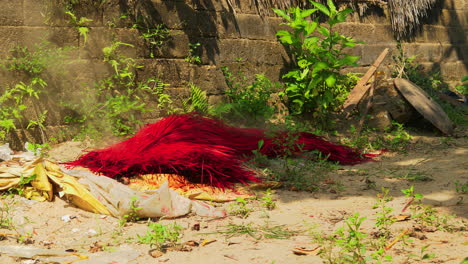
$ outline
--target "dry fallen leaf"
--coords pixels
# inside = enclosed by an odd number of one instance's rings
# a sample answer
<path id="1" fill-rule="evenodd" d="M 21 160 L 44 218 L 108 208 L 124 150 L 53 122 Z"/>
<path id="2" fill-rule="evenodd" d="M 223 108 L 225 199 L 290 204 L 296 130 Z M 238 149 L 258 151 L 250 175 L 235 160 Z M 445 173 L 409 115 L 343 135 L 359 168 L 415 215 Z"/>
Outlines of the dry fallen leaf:
<path id="1" fill-rule="evenodd" d="M 391 218 L 397 222 L 405 221 L 410 219 L 411 216 L 409 215 L 398 215 L 394 216 Z"/>
<path id="2" fill-rule="evenodd" d="M 218 240 L 215 239 L 206 239 L 200 243 L 200 246 L 204 246 L 212 243 Z"/>
<path id="3" fill-rule="evenodd" d="M 148 252 L 151 257 L 156 258 L 163 256 L 165 254 L 161 251 L 156 249 L 152 249 L 154 250 L 151 250 Z"/>
<path id="4" fill-rule="evenodd" d="M 304 247 L 298 247 L 293 249 L 292 252 L 297 255 L 316 255 L 320 252 L 319 251 L 320 246 L 315 246 L 313 247 L 308 248 Z"/>
<path id="5" fill-rule="evenodd" d="M 199 245 L 199 244 L 198 242 L 193 240 L 190 240 L 185 243 L 185 244 L 189 246 L 196 247 L 200 246 Z"/>

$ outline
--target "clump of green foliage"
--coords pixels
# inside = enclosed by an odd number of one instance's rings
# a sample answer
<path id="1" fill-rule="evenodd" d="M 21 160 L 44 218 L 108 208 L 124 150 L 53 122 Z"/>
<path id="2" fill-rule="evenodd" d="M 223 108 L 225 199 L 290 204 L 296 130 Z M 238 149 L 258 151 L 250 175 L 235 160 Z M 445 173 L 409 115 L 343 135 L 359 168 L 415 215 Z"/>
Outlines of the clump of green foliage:
<path id="1" fill-rule="evenodd" d="M 250 215 L 250 213 L 254 211 L 248 204 L 248 201 L 243 198 L 237 198 L 235 202 L 236 203 L 231 204 L 230 213 L 233 215 L 235 215 L 245 219 L 246 218 Z"/>
<path id="2" fill-rule="evenodd" d="M 161 250 L 167 247 L 172 247 L 176 245 L 180 241 L 181 235 L 182 227 L 176 223 L 174 223 L 171 225 L 165 225 L 160 223 L 150 222 L 148 225 L 148 229 L 149 229 L 145 235 L 137 235 L 138 242 L 144 244 L 148 244 L 152 247 L 154 247 Z"/>
<path id="3" fill-rule="evenodd" d="M 42 111 L 37 107 L 33 107 L 33 112 L 36 114 L 34 119 L 25 120 L 24 111 L 31 107 L 26 101 L 32 101 L 34 105 L 39 105 L 39 102 L 43 95 L 51 92 L 48 88 L 48 81 L 47 81 L 49 70 L 57 74 L 61 72 L 59 69 L 66 54 L 70 48 L 61 48 L 53 47 L 49 42 L 42 42 L 31 49 L 24 46 L 17 46 L 10 51 L 10 56 L 2 60 L 1 67 L 14 75 L 19 77 L 21 81 L 7 85 L 0 93 L 0 140 L 5 139 L 9 132 L 17 128 L 17 125 L 27 123 L 26 127 L 20 126 L 27 129 L 39 128 L 41 132 L 43 144 L 46 140 L 43 131 L 45 122 L 47 118 L 47 110 Z"/>
<path id="4" fill-rule="evenodd" d="M 280 86 L 278 83 L 272 83 L 264 74 L 257 74 L 254 81 L 247 85 L 246 86 L 247 78 L 240 73 L 238 77 L 231 72 L 227 66 L 222 68 L 228 87 L 228 89 L 225 93 L 227 97 L 227 102 L 217 106 L 212 111 L 214 115 L 219 116 L 227 120 L 238 122 L 248 125 L 254 125 L 264 123 L 275 113 L 275 107 L 270 104 L 269 102 L 271 94 L 277 91 Z"/>
<path id="5" fill-rule="evenodd" d="M 91 19 L 87 19 L 89 18 L 83 17 L 77 18 L 75 14 L 71 11 L 67 11 L 65 12 L 70 18 L 69 23 L 76 28 L 78 32 L 84 39 L 84 44 L 88 43 L 87 42 L 88 34 L 90 29 L 88 23 L 94 21 Z"/>
<path id="6" fill-rule="evenodd" d="M 348 77 L 339 72 L 344 66 L 355 66 L 359 57 L 346 54 L 344 48 L 353 47 L 359 42 L 334 30 L 336 25 L 345 21 L 348 14 L 352 12 L 352 9 L 337 10 L 333 1 L 327 0 L 328 7 L 319 3 L 311 1 L 315 9 L 302 9 L 298 7 L 293 7 L 287 10 L 274 9 L 275 13 L 286 20 L 284 24 L 291 28 L 292 32 L 281 30 L 276 33 L 280 41 L 288 47 L 294 58 L 295 68 L 282 76 L 286 81 L 286 89 L 281 93 L 287 100 L 291 114 L 307 116 L 312 115 L 314 119 L 318 119 L 322 122 L 327 122 L 329 113 L 342 105 L 350 89 Z M 326 17 L 326 23 L 320 24 L 319 18 L 309 19 L 309 17 L 318 11 Z"/>
<path id="7" fill-rule="evenodd" d="M 202 63 L 200 55 L 198 55 L 199 53 L 200 43 L 189 43 L 189 54 L 185 59 L 185 61 L 191 64 L 200 64 Z"/>
<path id="8" fill-rule="evenodd" d="M 82 131 L 88 133 L 93 130 L 102 131 L 106 131 L 106 127 L 110 127 L 113 135 L 128 135 L 133 133 L 137 125 L 141 123 L 139 118 L 141 114 L 150 111 L 145 102 L 150 100 L 148 98 L 156 98 L 157 106 L 155 108 L 161 111 L 170 111 L 172 100 L 165 90 L 167 85 L 157 78 L 150 78 L 144 81 L 138 81 L 136 71 L 143 67 L 136 63 L 135 59 L 122 55 L 119 51 L 119 47 L 123 46 L 133 48 L 131 44 L 116 41 L 107 47 L 103 48 L 104 61 L 112 68 L 112 75 L 96 83 L 94 87 L 85 92 L 81 102 L 73 106 L 82 116 L 72 121 L 77 121 L 83 124 Z"/>
<path id="9" fill-rule="evenodd" d="M 210 112 L 210 109 L 207 96 L 205 91 L 201 90 L 199 87 L 192 83 L 189 84 L 190 90 L 190 97 L 182 101 L 182 109 L 184 113 L 188 113 L 195 112 L 203 114 L 206 114 Z"/>

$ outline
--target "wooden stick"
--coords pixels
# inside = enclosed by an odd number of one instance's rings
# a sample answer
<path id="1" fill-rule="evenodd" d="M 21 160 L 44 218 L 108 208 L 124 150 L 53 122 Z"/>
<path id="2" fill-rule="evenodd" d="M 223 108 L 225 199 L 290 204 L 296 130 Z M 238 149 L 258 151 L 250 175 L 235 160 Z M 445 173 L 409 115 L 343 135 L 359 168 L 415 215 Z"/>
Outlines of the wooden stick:
<path id="1" fill-rule="evenodd" d="M 385 48 L 375 61 L 370 67 L 368 71 L 365 74 L 357 83 L 350 93 L 344 105 L 344 110 L 348 115 L 356 106 L 362 98 L 369 88 L 371 86 L 366 86 L 369 80 L 374 74 L 389 52 L 389 48 Z"/>
<path id="2" fill-rule="evenodd" d="M 399 240 L 410 231 L 409 227 L 408 229 L 404 230 L 403 232 L 399 234 L 399 236 L 395 238 L 392 242 L 385 247 L 385 250 L 388 250 L 392 248 Z"/>

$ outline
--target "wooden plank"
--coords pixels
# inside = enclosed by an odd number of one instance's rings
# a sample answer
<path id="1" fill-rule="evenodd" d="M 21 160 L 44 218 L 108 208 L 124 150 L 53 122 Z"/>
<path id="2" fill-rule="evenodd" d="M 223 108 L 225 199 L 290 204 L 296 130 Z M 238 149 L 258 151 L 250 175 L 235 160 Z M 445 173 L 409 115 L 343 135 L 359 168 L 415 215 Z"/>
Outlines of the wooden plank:
<path id="1" fill-rule="evenodd" d="M 453 134 L 454 130 L 454 125 L 441 107 L 423 90 L 415 84 L 408 80 L 400 78 L 394 79 L 394 84 L 402 94 L 408 101 L 423 117 L 429 121 L 436 127 L 445 134 L 449 135 Z"/>
<path id="2" fill-rule="evenodd" d="M 388 48 L 385 48 L 375 61 L 370 67 L 363 77 L 359 80 L 354 88 L 353 88 L 344 104 L 344 110 L 348 115 L 357 105 L 367 91 L 371 85 L 367 85 L 368 82 L 388 54 L 389 50 Z"/>
<path id="3" fill-rule="evenodd" d="M 375 79 L 372 80 L 370 84 L 370 88 L 368 91 L 368 96 L 365 103 L 365 107 L 362 113 L 360 114 L 362 115 L 360 120 L 358 124 L 357 131 L 357 135 L 360 135 L 365 120 L 372 104 L 373 97 L 374 93 L 375 85 Z"/>

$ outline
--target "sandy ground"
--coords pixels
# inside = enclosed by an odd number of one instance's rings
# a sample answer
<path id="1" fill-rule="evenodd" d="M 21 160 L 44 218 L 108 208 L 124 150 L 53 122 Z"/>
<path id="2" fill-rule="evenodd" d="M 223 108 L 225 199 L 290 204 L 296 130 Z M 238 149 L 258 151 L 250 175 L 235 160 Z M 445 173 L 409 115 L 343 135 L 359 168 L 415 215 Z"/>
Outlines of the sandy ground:
<path id="1" fill-rule="evenodd" d="M 17 196 L 12 199 L 16 203 L 9 213 L 17 223 L 19 232 L 32 231 L 33 235 L 30 241 L 19 241 L 13 236 L 1 236 L 0 247 L 16 245 L 55 250 L 62 256 L 56 259 L 43 257 L 28 259 L 10 257 L 11 253 L 0 254 L 0 263 L 190 263 L 194 264 L 229 263 L 328 263 L 315 253 L 325 247 L 313 239 L 313 234 L 331 234 L 338 228 L 344 226 L 346 218 L 356 213 L 366 217 L 360 231 L 371 237 L 376 230 L 375 223 L 378 210 L 372 208 L 382 187 L 388 188 L 393 199 L 387 205 L 395 210 L 391 214 L 399 215 L 408 200 L 400 191 L 413 185 L 416 193 L 424 194 L 423 204 L 432 205 L 437 211 L 434 215 L 441 216 L 455 215 L 449 221 L 455 231 L 441 231 L 429 226 L 422 226 L 411 220 L 394 223 L 391 228 L 392 237 L 388 243 L 408 227 L 408 238 L 399 241 L 385 253 L 394 257 L 390 263 L 459 263 L 468 255 L 468 235 L 466 228 L 468 213 L 468 194 L 456 192 L 456 183 L 468 183 L 468 147 L 466 138 L 451 139 L 432 137 L 417 137 L 407 154 L 395 153 L 386 153 L 378 161 L 350 167 L 343 167 L 337 171 L 330 172 L 329 181 L 338 182 L 340 187 L 312 193 L 283 190 L 275 190 L 273 195 L 277 208 L 270 211 L 263 206 L 261 200 L 249 200 L 248 207 L 255 210 L 245 219 L 233 215 L 220 219 L 213 219 L 190 215 L 176 219 L 161 219 L 161 223 L 169 224 L 175 222 L 183 227 L 181 243 L 193 240 L 199 243 L 208 239 L 217 240 L 203 246 L 185 246 L 183 250 L 169 251 L 156 259 L 149 255 L 150 245 L 136 243 L 137 234 L 144 235 L 148 229 L 146 221 L 130 223 L 118 233 L 119 219 L 94 214 L 77 209 L 60 199 L 53 202 L 34 202 Z M 260 226 L 283 226 L 296 234 L 288 239 L 257 239 L 247 234 L 222 234 L 229 224 Z M 55 159 L 59 154 L 63 160 L 75 158 L 78 149 L 87 147 L 76 142 L 57 147 L 51 154 Z M 398 177 L 417 175 L 430 177 L 433 181 L 409 181 Z M 295 255 L 292 250 L 298 247 L 317 250 L 308 255 Z M 220 204 L 212 203 L 217 207 L 230 211 L 233 206 L 229 203 Z M 433 258 L 421 260 L 421 256 L 427 253 L 434 254 Z M 67 214 L 73 218 L 67 222 L 61 219 Z M 0 232 L 12 233 L 9 229 Z M 32 243 L 26 246 L 24 242 Z"/>

